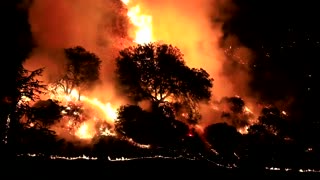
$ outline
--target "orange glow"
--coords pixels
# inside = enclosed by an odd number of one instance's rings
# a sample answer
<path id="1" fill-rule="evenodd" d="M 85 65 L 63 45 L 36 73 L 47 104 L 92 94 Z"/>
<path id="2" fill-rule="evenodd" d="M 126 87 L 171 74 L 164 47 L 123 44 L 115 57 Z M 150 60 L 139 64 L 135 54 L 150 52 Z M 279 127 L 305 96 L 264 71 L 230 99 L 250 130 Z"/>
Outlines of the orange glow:
<path id="1" fill-rule="evenodd" d="M 85 96 L 83 96 L 83 99 L 84 101 L 89 103 L 95 107 L 99 108 L 105 115 L 106 120 L 109 122 L 114 123 L 114 121 L 117 117 L 117 113 L 116 108 L 113 108 L 110 102 L 109 102 L 105 104 L 100 101 L 96 98 L 91 99 Z"/>
<path id="2" fill-rule="evenodd" d="M 84 122 L 74 122 L 78 120 L 72 119 L 67 120 L 65 126 L 71 129 L 71 133 L 81 139 L 92 139 L 96 135 L 115 135 L 113 132 L 114 125 L 114 121 L 117 117 L 117 108 L 109 102 L 103 103 L 98 98 L 81 95 L 80 98 L 81 102 L 85 103 L 100 111 L 98 114 L 99 117 L 95 117 L 98 115 L 93 115 L 87 119 L 84 119 Z M 128 16 L 131 22 L 134 27 L 132 34 L 134 34 L 133 38 L 135 43 L 141 44 L 148 43 L 153 41 L 152 22 L 152 16 L 144 14 L 141 10 L 140 5 L 136 4 L 135 5 L 129 0 L 121 0 L 128 8 L 127 16 Z M 77 90 L 73 89 L 70 94 L 66 95 L 62 88 L 52 87 L 51 85 L 50 91 L 51 93 L 49 98 L 64 102 L 67 104 L 70 102 L 78 103 L 79 96 L 79 92 Z M 108 124 L 112 127 L 107 128 L 102 126 L 97 129 L 96 127 L 98 123 L 102 123 L 96 120 L 101 118 Z M 78 115 L 76 111 L 72 115 Z M 62 114 L 66 114 L 66 112 L 62 112 Z"/>
<path id="3" fill-rule="evenodd" d="M 81 139 L 90 139 L 94 137 L 94 133 L 95 133 L 94 131 L 90 130 L 87 123 L 83 123 L 75 133 L 75 135 L 79 137 Z"/>
<path id="4" fill-rule="evenodd" d="M 30 11 L 30 21 L 32 33 L 39 47 L 33 53 L 27 63 L 33 68 L 48 67 L 44 78 L 50 82 L 60 75 L 64 58 L 56 50 L 76 45 L 80 45 L 97 54 L 103 62 L 101 76 L 107 89 L 99 90 L 108 95 L 117 90 L 112 89 L 113 81 L 107 77 L 113 77 L 111 73 L 114 67 L 114 59 L 118 54 L 118 50 L 125 48 L 128 44 L 123 42 L 125 38 L 112 34 L 115 22 L 113 20 L 115 7 L 112 1 L 101 1 L 97 0 L 87 1 L 70 1 L 60 0 L 54 1 L 48 0 L 34 1 Z M 213 24 L 212 19 L 209 15 L 214 9 L 216 14 L 222 7 L 212 7 L 212 1 L 204 0 L 193 1 L 155 0 L 121 0 L 128 10 L 127 15 L 133 27 L 129 29 L 130 37 L 133 41 L 129 45 L 153 42 L 158 40 L 176 46 L 183 52 L 186 63 L 189 67 L 203 68 L 215 79 L 212 93 L 217 99 L 235 94 L 233 85 L 226 76 L 222 75 L 223 65 L 226 58 L 224 50 L 220 45 L 220 41 L 224 34 L 221 29 L 221 24 Z M 83 117 L 79 123 L 75 123 L 73 118 L 65 120 L 65 127 L 74 129 L 69 133 L 88 140 L 98 134 L 105 135 L 114 135 L 113 124 L 117 114 L 116 110 L 119 104 L 112 100 L 103 100 L 98 97 L 100 92 L 81 96 L 81 102 L 99 112 L 89 113 L 88 117 Z M 78 103 L 78 92 L 74 89 L 70 95 L 65 95 L 62 89 L 55 89 L 50 98 L 64 102 L 66 106 L 68 102 Z M 200 122 L 199 127 L 203 128 L 216 120 L 208 116 L 208 120 Z M 242 73 L 232 72 L 232 76 L 237 73 L 237 81 L 243 81 Z M 112 127 L 99 124 L 101 120 Z M 245 112 L 252 113 L 247 108 Z M 113 97 L 116 101 L 120 97 Z M 105 15 L 110 15 L 110 20 Z"/>
<path id="5" fill-rule="evenodd" d="M 230 83 L 228 78 L 222 75 L 223 66 L 223 62 L 226 58 L 223 48 L 220 45 L 220 40 L 223 35 L 220 24 L 213 25 L 209 15 L 212 11 L 212 4 L 209 0 L 185 1 L 182 3 L 179 1 L 166 0 L 158 1 L 136 0 L 121 0 L 127 6 L 128 10 L 127 14 L 133 27 L 129 35 L 136 43 L 141 44 L 158 41 L 176 46 L 183 52 L 187 66 L 198 68 L 204 68 L 211 76 L 215 78 L 215 88 L 212 90 L 216 97 L 219 98 L 230 95 L 235 93 L 233 89 L 233 84 Z"/>
<path id="6" fill-rule="evenodd" d="M 248 132 L 248 130 L 249 126 L 244 126 L 246 127 L 239 128 L 238 131 L 239 133 L 243 134 L 247 134 Z"/>

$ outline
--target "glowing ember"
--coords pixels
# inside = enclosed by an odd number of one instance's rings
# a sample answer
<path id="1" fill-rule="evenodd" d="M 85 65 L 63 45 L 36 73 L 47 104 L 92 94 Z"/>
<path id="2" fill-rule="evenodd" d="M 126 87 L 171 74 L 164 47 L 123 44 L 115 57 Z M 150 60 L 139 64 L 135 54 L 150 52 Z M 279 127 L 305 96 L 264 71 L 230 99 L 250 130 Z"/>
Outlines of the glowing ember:
<path id="1" fill-rule="evenodd" d="M 284 111 L 280 112 L 284 115 L 287 115 L 286 111 Z"/>

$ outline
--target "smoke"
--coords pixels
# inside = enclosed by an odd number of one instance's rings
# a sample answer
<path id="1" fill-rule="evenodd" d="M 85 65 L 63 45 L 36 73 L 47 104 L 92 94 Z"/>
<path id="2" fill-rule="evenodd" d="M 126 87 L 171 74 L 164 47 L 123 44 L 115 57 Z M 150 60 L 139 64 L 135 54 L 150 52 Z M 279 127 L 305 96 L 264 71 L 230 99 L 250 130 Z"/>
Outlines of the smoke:
<path id="1" fill-rule="evenodd" d="M 205 127 L 211 124 L 219 122 L 224 122 L 238 129 L 242 129 L 254 123 L 256 118 L 255 116 L 256 112 L 251 111 L 248 107 L 243 99 L 239 97 L 225 97 L 220 100 L 221 101 L 216 101 L 211 104 L 211 106 L 202 106 L 203 117 L 202 118 L 201 124 L 204 128 Z M 211 121 L 214 120 L 214 122 Z"/>
<path id="2" fill-rule="evenodd" d="M 224 47 L 224 50 L 226 57 L 225 61 L 223 63 L 222 73 L 234 87 L 234 93 L 248 100 L 254 98 L 250 92 L 249 85 L 252 78 L 250 74 L 250 68 L 251 62 L 255 55 L 252 50 L 246 47 L 239 42 L 238 38 L 233 35 L 229 35 L 224 37 L 221 42 L 221 46 Z"/>
<path id="3" fill-rule="evenodd" d="M 29 10 L 29 21 L 33 38 L 36 44 L 36 48 L 34 48 L 28 60 L 24 63 L 25 69 L 33 70 L 44 67 L 45 69 L 43 76 L 39 79 L 48 84 L 58 80 L 64 71 L 65 60 L 64 49 L 77 46 L 81 46 L 98 56 L 102 62 L 101 66 L 100 77 L 102 83 L 98 84 L 90 94 L 85 94 L 89 96 L 93 95 L 102 102 L 112 102 L 114 106 L 123 103 L 123 100 L 116 96 L 116 91 L 113 85 L 114 60 L 118 55 L 119 50 L 123 49 L 129 42 L 127 31 L 129 26 L 125 8 L 120 0 L 92 0 L 88 1 L 66 0 L 34 0 Z M 71 133 L 64 130 L 67 123 L 62 118 L 59 123 L 55 124 L 52 128 L 56 131 L 59 136 L 69 141 L 77 141 Z M 94 129 L 91 121 L 86 122 L 89 129 Z"/>
<path id="4" fill-rule="evenodd" d="M 126 42 L 128 22 L 123 5 L 119 0 L 94 0 L 90 1 L 60 0 L 54 1 L 48 0 L 35 0 L 32 5 L 29 11 L 29 21 L 31 25 L 31 29 L 37 48 L 33 50 L 32 54 L 25 64 L 25 68 L 34 69 L 42 67 L 46 67 L 44 79 L 50 82 L 57 79 L 66 59 L 63 54 L 63 49 L 78 46 L 82 46 L 87 50 L 96 54 L 102 61 L 101 77 L 103 84 L 99 89 L 103 89 L 111 94 L 113 90 L 112 82 L 113 78 L 114 60 L 120 49 L 124 48 Z M 102 94 L 97 92 L 94 94 Z"/>

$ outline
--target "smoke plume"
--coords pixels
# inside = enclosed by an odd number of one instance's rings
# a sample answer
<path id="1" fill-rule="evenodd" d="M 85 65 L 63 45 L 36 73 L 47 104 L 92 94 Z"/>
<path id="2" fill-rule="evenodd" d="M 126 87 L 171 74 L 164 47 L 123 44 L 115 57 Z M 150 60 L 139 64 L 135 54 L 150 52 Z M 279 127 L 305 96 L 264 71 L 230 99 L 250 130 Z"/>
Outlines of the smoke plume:
<path id="1" fill-rule="evenodd" d="M 82 46 L 87 50 L 96 54 L 102 61 L 101 77 L 103 84 L 103 89 L 111 94 L 113 90 L 111 86 L 113 77 L 112 73 L 114 67 L 113 63 L 118 51 L 124 47 L 126 42 L 128 21 L 125 9 L 122 3 L 118 0 L 94 0 L 90 1 L 60 0 L 55 1 L 47 0 L 35 0 L 32 5 L 29 11 L 29 20 L 34 38 L 37 44 L 37 48 L 33 50 L 32 56 L 28 60 L 25 65 L 29 69 L 34 69 L 42 67 L 46 67 L 44 78 L 47 81 L 52 82 L 59 76 L 60 72 L 63 67 L 65 60 L 63 49 L 78 46 Z M 100 93 L 95 94 L 99 96 Z"/>

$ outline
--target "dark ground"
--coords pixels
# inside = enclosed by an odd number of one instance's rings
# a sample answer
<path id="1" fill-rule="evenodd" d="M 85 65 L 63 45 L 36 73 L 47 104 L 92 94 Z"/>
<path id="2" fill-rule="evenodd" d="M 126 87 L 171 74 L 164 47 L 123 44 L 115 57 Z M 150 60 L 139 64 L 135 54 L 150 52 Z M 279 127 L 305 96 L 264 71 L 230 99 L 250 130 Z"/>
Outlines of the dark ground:
<path id="1" fill-rule="evenodd" d="M 211 163 L 203 161 L 180 160 L 160 159 L 152 159 L 112 162 L 108 161 L 90 160 L 36 160 L 32 159 L 26 160 L 18 159 L 20 160 L 2 161 L 2 174 L 5 174 L 6 179 L 11 179 L 15 177 L 49 179 L 56 177 L 63 179 L 66 178 L 91 178 L 98 177 L 101 179 L 128 177 L 131 179 L 141 178 L 152 179 L 164 178 L 168 179 L 175 178 L 181 178 L 196 179 L 214 177 L 224 178 L 229 177 L 302 177 L 300 178 L 320 176 L 320 173 L 299 173 L 276 171 L 261 171 L 246 169 L 230 169 L 219 167 Z"/>

